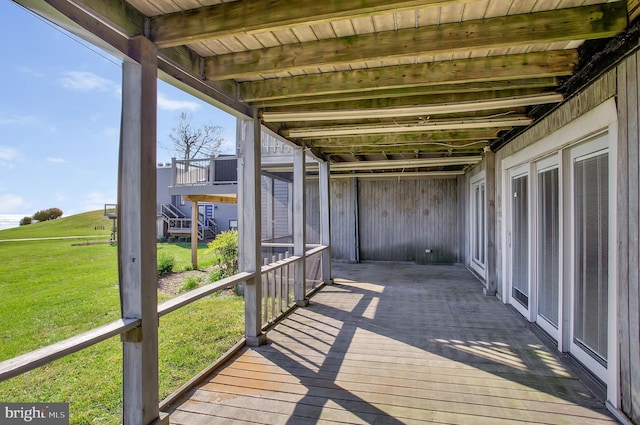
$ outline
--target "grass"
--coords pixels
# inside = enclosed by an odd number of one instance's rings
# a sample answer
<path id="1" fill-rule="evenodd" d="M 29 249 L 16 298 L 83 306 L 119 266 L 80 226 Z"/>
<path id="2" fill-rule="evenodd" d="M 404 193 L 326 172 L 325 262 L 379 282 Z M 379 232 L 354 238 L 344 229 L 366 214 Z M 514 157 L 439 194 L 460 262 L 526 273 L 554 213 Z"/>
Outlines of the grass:
<path id="1" fill-rule="evenodd" d="M 4 265 L 0 277 L 0 299 L 4 300 L 0 313 L 0 360 L 4 360 L 112 321 L 119 317 L 119 294 L 117 280 L 117 247 L 107 244 L 71 246 L 83 242 L 96 242 L 93 238 L 76 240 L 53 240 L 0 242 L 0 262 Z M 0 400 L 4 402 L 70 402 L 71 424 L 113 424 L 121 422 L 121 406 L 122 358 L 119 338 L 113 338 L 75 354 L 56 361 L 23 375 L 0 383 Z M 159 333 L 160 394 L 163 398 L 208 365 L 239 340 L 243 332 L 243 299 L 233 296 L 213 295 L 161 318 Z M 99 233 L 100 223 L 111 224 L 98 211 L 48 222 L 0 231 L 0 240 L 75 235 L 91 236 Z M 180 244 L 158 244 L 158 250 L 175 257 L 176 270 L 190 269 L 190 243 Z M 204 267 L 217 261 L 203 244 L 198 250 L 200 266 Z"/>

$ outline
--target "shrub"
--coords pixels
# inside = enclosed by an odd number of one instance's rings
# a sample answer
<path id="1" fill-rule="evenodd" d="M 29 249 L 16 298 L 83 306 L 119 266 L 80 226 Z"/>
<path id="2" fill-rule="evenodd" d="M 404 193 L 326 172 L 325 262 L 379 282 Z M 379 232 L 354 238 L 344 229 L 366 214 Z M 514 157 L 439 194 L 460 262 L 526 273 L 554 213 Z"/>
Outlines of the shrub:
<path id="1" fill-rule="evenodd" d="M 200 283 L 200 278 L 198 278 L 194 276 L 189 276 L 191 277 L 186 278 L 181 287 L 181 292 L 186 292 L 194 289 L 198 287 Z"/>
<path id="2" fill-rule="evenodd" d="M 224 231 L 217 235 L 215 239 L 208 244 L 208 247 L 212 249 L 221 259 L 220 266 L 224 277 L 232 276 L 238 272 L 238 230 Z"/>
<path id="3" fill-rule="evenodd" d="M 39 222 L 57 219 L 63 215 L 63 211 L 58 208 L 48 208 L 50 209 L 42 210 L 37 212 L 33 215 L 33 219 L 39 221 Z"/>
<path id="4" fill-rule="evenodd" d="M 172 272 L 175 264 L 175 258 L 169 254 L 163 253 L 159 253 L 157 261 L 157 271 L 159 276 L 161 276 Z"/>
<path id="5" fill-rule="evenodd" d="M 21 226 L 28 225 L 32 223 L 32 218 L 30 217 L 24 217 L 20 220 L 19 225 Z"/>
<path id="6" fill-rule="evenodd" d="M 215 282 L 223 278 L 224 277 L 224 273 L 222 269 L 220 267 L 216 267 L 211 273 L 210 271 L 209 277 L 211 282 Z"/>

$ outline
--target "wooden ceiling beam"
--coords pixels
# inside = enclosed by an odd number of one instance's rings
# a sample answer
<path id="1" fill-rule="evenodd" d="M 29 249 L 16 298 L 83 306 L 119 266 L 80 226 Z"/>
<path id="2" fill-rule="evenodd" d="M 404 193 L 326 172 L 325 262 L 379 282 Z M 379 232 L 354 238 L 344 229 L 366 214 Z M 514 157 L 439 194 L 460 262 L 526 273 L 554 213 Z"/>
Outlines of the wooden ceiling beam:
<path id="1" fill-rule="evenodd" d="M 501 96 L 500 92 L 504 91 L 511 92 L 515 95 L 527 93 L 531 94 L 551 89 L 558 86 L 559 82 L 557 77 L 544 77 L 540 78 L 519 79 L 499 81 L 476 81 L 468 83 L 454 84 L 445 84 L 384 90 L 372 90 L 313 96 L 287 97 L 270 100 L 261 100 L 252 103 L 255 107 L 268 110 L 288 110 L 291 106 L 305 105 L 305 109 L 309 107 L 321 109 L 319 105 L 323 104 L 330 109 L 340 102 L 353 102 L 354 106 L 359 101 L 371 102 L 371 107 L 377 107 L 378 102 L 391 102 L 397 98 L 405 98 L 409 99 L 421 96 L 437 97 L 451 101 L 458 96 L 466 94 L 470 97 L 481 96 L 485 93 L 493 93 L 492 97 Z M 507 97 L 511 94 L 503 94 Z M 464 96 L 458 99 L 464 100 Z"/>
<path id="2" fill-rule="evenodd" d="M 496 49 L 577 40 L 583 40 L 610 37 L 623 30 L 627 24 L 626 1 L 540 12 L 429 26 L 315 41 L 212 56 L 205 59 L 205 75 L 208 80 L 221 80 L 258 77 L 262 75 L 283 72 L 297 72 L 317 67 L 348 65 L 377 61 L 410 57 L 469 52 L 480 49 Z"/>
<path id="3" fill-rule="evenodd" d="M 241 0 L 153 17 L 150 22 L 151 38 L 159 47 L 167 47 L 204 41 L 208 39 L 232 36 L 236 34 L 248 34 L 285 29 L 300 25 L 312 25 L 334 20 L 353 19 L 377 14 L 442 6 L 462 3 L 466 0 L 431 0 L 427 2 L 419 0 L 369 0 L 365 2 L 358 0 L 342 0 L 338 1 L 322 0 L 270 0 L 266 6 L 263 0 Z"/>
<path id="4" fill-rule="evenodd" d="M 364 120 L 437 115 L 462 113 L 524 107 L 528 106 L 561 102 L 564 97 L 560 94 L 551 92 L 521 96 L 501 97 L 489 99 L 479 99 L 446 103 L 424 104 L 411 104 L 402 106 L 352 109 L 345 109 L 337 107 L 332 110 L 304 110 L 273 112 L 267 111 L 262 113 L 263 122 L 274 122 L 297 121 L 305 122 L 316 121 Z"/>
<path id="5" fill-rule="evenodd" d="M 442 120 L 427 120 L 419 122 L 412 121 L 383 124 L 353 125 L 347 125 L 327 127 L 317 127 L 300 128 L 281 130 L 281 132 L 285 137 L 315 139 L 322 137 L 367 134 L 415 133 L 421 131 L 452 130 L 483 129 L 498 127 L 504 127 L 527 126 L 533 122 L 529 117 L 518 115 L 512 115 L 503 117 L 489 118 L 450 119 Z"/>
<path id="6" fill-rule="evenodd" d="M 506 130 L 510 127 L 503 127 L 501 128 L 465 130 L 439 130 L 427 132 L 366 135 L 356 135 L 328 138 L 320 138 L 307 141 L 308 145 L 319 148 L 338 147 L 346 147 L 351 148 L 359 146 L 364 147 L 378 147 L 397 146 L 430 143 L 443 143 L 454 144 L 459 143 L 464 144 L 471 140 L 489 140 L 497 138 L 497 135 L 500 130 Z"/>
<path id="7" fill-rule="evenodd" d="M 516 98 L 552 92 L 553 91 L 546 88 L 526 88 L 528 89 L 494 90 L 488 89 L 482 92 L 454 93 L 446 93 L 430 95 L 414 95 L 409 89 L 408 96 L 403 97 L 369 98 L 360 100 L 344 101 L 336 101 L 332 103 L 306 103 L 302 106 L 298 105 L 292 106 L 267 107 L 262 109 L 262 114 L 267 114 L 287 112 L 318 111 L 355 110 L 387 108 L 393 108 L 424 105 L 439 105 L 463 102 L 474 102 L 492 99 L 499 99 Z"/>
<path id="8" fill-rule="evenodd" d="M 416 153 L 448 153 L 452 152 L 459 153 L 472 153 L 476 154 L 481 153 L 488 144 L 488 141 L 479 141 L 475 143 L 468 143 L 468 146 L 464 146 L 450 147 L 439 144 L 419 144 L 412 146 L 388 147 L 366 147 L 360 148 L 336 147 L 324 148 L 323 151 L 328 155 L 380 155 L 388 159 L 390 155 L 412 155 Z"/>
<path id="9" fill-rule="evenodd" d="M 578 61 L 577 52 L 573 50 L 554 51 L 496 56 L 408 65 L 327 73 L 272 79 L 240 83 L 240 96 L 244 101 L 251 102 L 262 100 L 301 96 L 312 94 L 333 94 L 366 90 L 390 89 L 394 88 L 403 89 L 407 87 L 485 81 L 495 81 L 564 76 L 571 74 Z"/>

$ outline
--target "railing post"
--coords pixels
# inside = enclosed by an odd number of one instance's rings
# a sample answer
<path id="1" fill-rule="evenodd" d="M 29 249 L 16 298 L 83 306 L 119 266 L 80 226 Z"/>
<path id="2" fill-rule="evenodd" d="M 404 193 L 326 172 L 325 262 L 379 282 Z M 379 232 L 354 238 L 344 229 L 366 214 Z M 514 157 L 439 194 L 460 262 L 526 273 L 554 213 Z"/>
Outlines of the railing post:
<path id="1" fill-rule="evenodd" d="M 216 181 L 215 176 L 215 172 L 216 162 L 215 158 L 212 154 L 210 157 L 209 166 L 209 176 L 207 180 L 207 184 L 211 185 L 215 184 Z"/>
<path id="2" fill-rule="evenodd" d="M 173 156 L 171 160 L 172 162 L 171 176 L 171 180 L 172 184 L 171 185 L 175 187 L 177 184 L 177 167 L 176 158 L 174 157 Z"/>
<path id="3" fill-rule="evenodd" d="M 197 251 L 198 245 L 198 230 L 199 220 L 198 201 L 192 200 L 191 237 L 191 257 L 193 269 L 195 270 L 197 269 L 198 257 Z"/>
<path id="4" fill-rule="evenodd" d="M 262 332 L 262 284 L 260 259 L 261 255 L 261 203 L 260 182 L 261 160 L 261 130 L 257 110 L 252 120 L 237 120 L 238 175 L 239 267 L 241 272 L 254 272 L 254 277 L 246 282 L 244 290 L 245 304 L 245 337 L 248 345 L 255 346 L 263 344 L 267 339 Z"/>
<path id="5" fill-rule="evenodd" d="M 118 202 L 120 226 L 118 241 L 118 264 L 121 295 L 121 311 L 123 319 L 141 319 L 141 326 L 122 335 L 123 347 L 123 424 L 128 425 L 144 425 L 154 422 L 168 423 L 168 415 L 160 419 L 158 380 L 158 325 L 157 302 L 156 241 L 155 211 L 156 205 L 156 191 L 148 188 L 156 188 L 156 146 L 157 50 L 152 42 L 140 35 L 129 41 L 130 56 L 135 62 L 126 60 L 123 65 L 121 134 L 118 173 Z"/>
<path id="6" fill-rule="evenodd" d="M 331 238 L 330 215 L 330 170 L 328 161 L 319 162 L 319 185 L 320 207 L 320 244 L 328 247 L 321 254 L 321 278 L 324 283 L 333 283 L 331 271 Z"/>
<path id="7" fill-rule="evenodd" d="M 308 301 L 306 297 L 306 262 L 305 258 L 306 242 L 306 219 L 305 212 L 306 208 L 305 183 L 305 151 L 304 147 L 294 149 L 293 156 L 293 225 L 294 255 L 301 257 L 295 264 L 294 273 L 294 295 L 295 303 L 299 306 L 304 306 L 308 305 Z"/>

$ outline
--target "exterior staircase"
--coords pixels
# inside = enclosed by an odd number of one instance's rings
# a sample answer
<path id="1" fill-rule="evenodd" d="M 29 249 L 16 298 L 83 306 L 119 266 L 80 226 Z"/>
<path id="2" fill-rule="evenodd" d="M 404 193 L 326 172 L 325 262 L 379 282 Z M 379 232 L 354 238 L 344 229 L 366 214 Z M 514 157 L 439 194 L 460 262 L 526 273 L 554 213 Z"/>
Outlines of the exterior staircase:
<path id="1" fill-rule="evenodd" d="M 167 227 L 167 232 L 170 236 L 185 237 L 190 237 L 192 230 L 192 218 L 188 217 L 180 210 L 171 204 L 158 204 L 158 217 L 161 218 Z M 207 217 L 203 214 L 199 212 L 197 221 L 198 231 L 198 240 L 212 240 L 218 232 L 217 225 L 214 219 Z"/>

